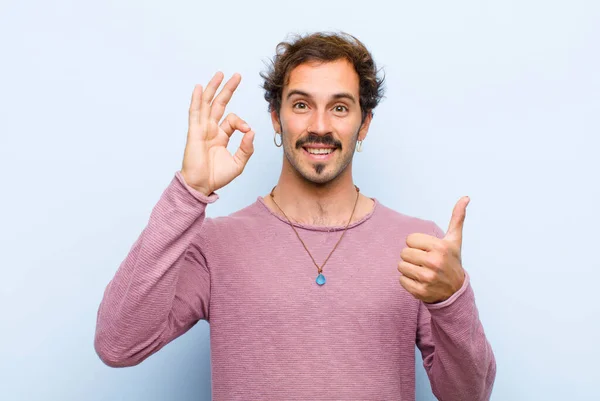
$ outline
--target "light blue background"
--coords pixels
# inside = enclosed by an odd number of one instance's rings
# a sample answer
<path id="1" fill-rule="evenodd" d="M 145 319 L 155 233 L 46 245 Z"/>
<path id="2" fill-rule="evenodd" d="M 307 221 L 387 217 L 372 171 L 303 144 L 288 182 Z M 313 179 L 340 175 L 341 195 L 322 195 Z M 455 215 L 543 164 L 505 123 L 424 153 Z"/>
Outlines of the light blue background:
<path id="1" fill-rule="evenodd" d="M 456 201 L 463 195 L 471 196 L 464 232 L 463 263 L 470 272 L 482 321 L 497 358 L 498 372 L 492 400 L 594 400 L 597 392 L 600 329 L 598 291 L 600 263 L 598 254 L 600 145 L 600 7 L 597 1 L 491 1 L 331 2 L 307 0 L 297 2 L 97 1 L 3 1 L 0 6 L 0 267 L 1 315 L 0 400 L 202 400 L 210 398 L 209 327 L 204 321 L 137 367 L 116 370 L 103 365 L 93 350 L 96 313 L 104 288 L 146 223 L 152 208 L 180 166 L 186 139 L 187 113 L 193 85 L 206 83 L 215 71 L 240 72 L 244 78 L 228 109 L 247 119 L 256 132 L 256 151 L 244 174 L 220 192 L 221 199 L 208 210 L 210 216 L 225 215 L 246 205 L 269 191 L 279 175 L 282 153 L 272 143 L 272 129 L 258 74 L 287 33 L 342 29 L 365 41 L 387 76 L 387 96 L 377 109 L 362 153 L 355 156 L 355 180 L 363 192 L 404 213 L 435 220 L 445 230 Z M 433 400 L 423 369 L 418 367 L 418 400 Z"/>

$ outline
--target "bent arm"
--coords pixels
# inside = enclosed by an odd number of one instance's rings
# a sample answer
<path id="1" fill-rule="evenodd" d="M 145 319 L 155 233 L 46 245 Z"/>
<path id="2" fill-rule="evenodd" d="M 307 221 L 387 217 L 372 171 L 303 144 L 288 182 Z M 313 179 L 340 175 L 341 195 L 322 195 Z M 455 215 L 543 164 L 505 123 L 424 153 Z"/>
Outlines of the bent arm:
<path id="1" fill-rule="evenodd" d="M 201 319 L 208 320 L 210 292 L 210 277 L 206 261 L 200 249 L 194 245 L 194 238 L 199 235 L 199 229 L 205 218 L 205 207 L 219 198 L 215 193 L 207 197 L 188 186 L 178 171 L 153 209 L 148 223 L 106 288 L 98 310 L 94 346 L 97 353 L 103 362 L 112 367 L 132 366 L 138 364 L 173 340 L 187 331 Z"/>
<path id="2" fill-rule="evenodd" d="M 421 302 L 418 322 L 417 345 L 421 352 L 424 366 L 429 378 L 434 395 L 441 401 L 478 401 L 489 400 L 496 374 L 496 362 L 491 346 L 487 340 L 483 327 L 479 319 L 472 288 L 467 274 L 462 288 L 449 299 L 439 304 L 426 304 Z"/>
<path id="3" fill-rule="evenodd" d="M 429 378 L 434 395 L 441 401 L 478 401 L 489 400 L 496 375 L 496 363 L 492 348 L 486 337 L 476 306 L 474 293 L 468 273 L 466 272 L 462 287 L 447 300 L 436 304 L 420 303 L 417 333 L 417 345 L 421 352 L 424 366 Z M 433 235 L 443 239 L 444 232 L 434 222 Z"/>

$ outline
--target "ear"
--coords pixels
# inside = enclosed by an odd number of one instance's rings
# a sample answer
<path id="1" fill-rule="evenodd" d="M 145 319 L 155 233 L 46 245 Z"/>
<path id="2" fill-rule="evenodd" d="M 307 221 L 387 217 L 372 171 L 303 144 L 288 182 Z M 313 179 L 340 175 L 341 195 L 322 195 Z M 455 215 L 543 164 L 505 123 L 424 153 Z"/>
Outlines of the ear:
<path id="1" fill-rule="evenodd" d="M 274 110 L 269 114 L 271 114 L 271 118 L 274 131 L 280 133 L 281 133 L 281 126 L 278 113 L 276 113 L 278 112 Z"/>
<path id="2" fill-rule="evenodd" d="M 369 112 L 365 118 L 363 122 L 359 131 L 358 138 L 358 140 L 363 140 L 366 138 L 368 131 L 369 127 L 373 117 L 372 112 Z"/>

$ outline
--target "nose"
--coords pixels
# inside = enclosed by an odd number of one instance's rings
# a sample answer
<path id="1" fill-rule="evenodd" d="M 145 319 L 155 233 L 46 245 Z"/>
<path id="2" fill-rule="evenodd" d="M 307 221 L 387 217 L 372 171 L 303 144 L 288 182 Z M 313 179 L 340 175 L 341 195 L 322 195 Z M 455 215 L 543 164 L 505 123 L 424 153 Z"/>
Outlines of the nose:
<path id="1" fill-rule="evenodd" d="M 324 135 L 331 134 L 332 132 L 330 121 L 330 117 L 327 111 L 316 111 L 311 117 L 307 130 L 310 134 L 311 133 L 319 135 Z"/>

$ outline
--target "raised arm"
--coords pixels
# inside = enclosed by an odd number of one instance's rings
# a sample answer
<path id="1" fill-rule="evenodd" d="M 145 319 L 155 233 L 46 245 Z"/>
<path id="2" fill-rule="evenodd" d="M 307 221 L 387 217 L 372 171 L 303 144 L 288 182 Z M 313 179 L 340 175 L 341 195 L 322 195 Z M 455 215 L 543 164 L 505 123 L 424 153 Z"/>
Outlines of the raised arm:
<path id="1" fill-rule="evenodd" d="M 217 73 L 209 83 L 205 92 L 199 84 L 194 88 L 189 113 L 189 128 L 182 169 L 178 172 L 153 209 L 148 223 L 106 288 L 97 313 L 97 322 L 94 345 L 97 353 L 103 362 L 112 367 L 132 366 L 139 363 L 191 328 L 200 319 L 209 320 L 210 276 L 203 251 L 199 246 L 206 206 L 218 199 L 215 191 L 226 185 L 241 173 L 253 152 L 254 133 L 245 122 L 234 114 L 230 114 L 219 124 L 226 106 L 242 78 L 237 73 L 228 81 L 217 97 L 213 98 L 223 79 L 222 73 Z M 230 137 L 237 129 L 245 134 L 235 155 L 231 155 L 226 148 Z"/>

